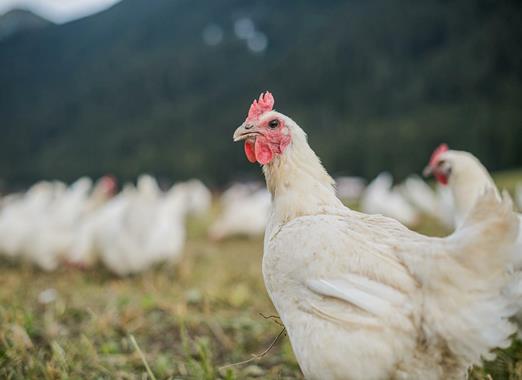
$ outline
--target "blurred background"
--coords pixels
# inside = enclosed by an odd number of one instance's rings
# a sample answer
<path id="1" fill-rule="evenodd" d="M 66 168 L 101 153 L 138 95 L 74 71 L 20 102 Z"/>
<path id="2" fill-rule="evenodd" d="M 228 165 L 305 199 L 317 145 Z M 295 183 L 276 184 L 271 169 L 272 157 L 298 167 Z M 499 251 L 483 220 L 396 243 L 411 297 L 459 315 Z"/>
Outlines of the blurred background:
<path id="1" fill-rule="evenodd" d="M 358 175 L 370 179 L 385 168 L 399 177 L 421 170 L 433 148 L 445 141 L 453 148 L 469 150 L 479 157 L 491 171 L 522 166 L 522 7 L 519 1 L 468 0 L 446 1 L 284 1 L 244 1 L 100 0 L 65 1 L 53 0 L 0 0 L 0 109 L 0 174 L 4 187 L 26 186 L 38 179 L 57 178 L 70 182 L 82 175 L 97 177 L 109 172 L 126 181 L 143 172 L 173 179 L 200 178 L 213 187 L 242 176 L 258 176 L 258 167 L 246 164 L 241 146 L 231 143 L 231 133 L 244 119 L 252 99 L 267 88 L 275 94 L 277 108 L 297 121 L 309 134 L 311 142 L 331 173 Z"/>

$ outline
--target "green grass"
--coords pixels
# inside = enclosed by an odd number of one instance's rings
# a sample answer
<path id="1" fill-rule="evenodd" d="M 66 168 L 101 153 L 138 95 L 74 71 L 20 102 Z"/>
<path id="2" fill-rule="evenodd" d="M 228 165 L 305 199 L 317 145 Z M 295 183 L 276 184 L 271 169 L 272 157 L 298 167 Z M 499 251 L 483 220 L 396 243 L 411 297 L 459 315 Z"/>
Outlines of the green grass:
<path id="1" fill-rule="evenodd" d="M 84 271 L 63 268 L 53 273 L 45 273 L 25 264 L 0 259 L 0 379 L 169 379 L 302 379 L 287 337 L 283 336 L 265 356 L 246 364 L 225 368 L 221 367 L 249 359 L 267 348 L 282 329 L 277 323 L 260 315 L 273 315 L 274 310 L 264 288 L 261 275 L 262 241 L 238 239 L 217 243 L 209 243 L 204 236 L 206 223 L 190 222 L 189 237 L 183 260 L 175 267 L 165 265 L 140 275 L 121 279 L 113 276 L 101 267 Z M 497 360 L 486 364 L 485 369 L 473 369 L 471 379 L 522 379 L 522 344 L 516 343 L 509 349 L 500 352 Z M 38 303 L 38 295 L 50 287 L 58 292 L 56 300 L 47 304 Z M 444 233 L 433 221 L 426 220 L 419 228 L 422 232 L 435 235 Z M 506 182 L 515 183 L 508 175 Z"/>
<path id="2" fill-rule="evenodd" d="M 233 240 L 218 244 L 211 244 L 201 237 L 191 239 L 187 244 L 184 260 L 176 267 L 164 266 L 140 275 L 121 279 L 113 276 L 100 267 L 83 272 L 70 269 L 61 269 L 53 273 L 44 273 L 28 265 L 0 260 L 0 379 L 139 379 L 150 378 L 144 362 L 132 341 L 133 336 L 146 361 L 156 379 L 242 379 L 258 377 L 272 379 L 301 378 L 287 339 L 281 339 L 267 355 L 257 361 L 220 371 L 220 367 L 245 360 L 266 349 L 282 329 L 273 321 L 258 314 L 272 315 L 274 311 L 265 291 L 260 274 L 262 241 Z M 38 294 L 49 288 L 55 289 L 58 295 L 55 301 L 46 305 L 38 303 Z"/>

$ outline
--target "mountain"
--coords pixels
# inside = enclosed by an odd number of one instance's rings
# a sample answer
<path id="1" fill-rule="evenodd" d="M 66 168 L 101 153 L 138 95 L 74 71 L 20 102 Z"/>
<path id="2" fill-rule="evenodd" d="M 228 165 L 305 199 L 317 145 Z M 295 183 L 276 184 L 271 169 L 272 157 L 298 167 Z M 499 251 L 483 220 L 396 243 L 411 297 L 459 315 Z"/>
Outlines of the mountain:
<path id="1" fill-rule="evenodd" d="M 61 178 L 70 180 L 84 174 L 97 176 L 110 171 L 127 180 L 144 171 L 168 178 L 200 177 L 213 184 L 222 184 L 239 175 L 258 175 L 258 169 L 244 160 L 241 146 L 232 143 L 230 136 L 246 115 L 251 100 L 263 90 L 270 89 L 276 97 L 276 107 L 296 120 L 309 133 L 310 141 L 332 173 L 348 173 L 370 177 L 387 168 L 400 177 L 421 169 L 435 146 L 444 141 L 452 147 L 474 151 L 492 169 L 522 166 L 522 6 L 519 1 L 461 0 L 450 1 L 324 0 L 253 1 L 125 0 L 109 10 L 84 19 L 13 36 L 0 44 L 0 174 L 9 184 L 27 184 L 39 178 Z M 235 36 L 234 28 L 251 37 L 248 42 Z"/>
<path id="2" fill-rule="evenodd" d="M 16 9 L 8 12 L 0 16 L 0 41 L 21 32 L 28 31 L 33 31 L 53 24 L 48 20 L 36 15 L 30 11 Z"/>

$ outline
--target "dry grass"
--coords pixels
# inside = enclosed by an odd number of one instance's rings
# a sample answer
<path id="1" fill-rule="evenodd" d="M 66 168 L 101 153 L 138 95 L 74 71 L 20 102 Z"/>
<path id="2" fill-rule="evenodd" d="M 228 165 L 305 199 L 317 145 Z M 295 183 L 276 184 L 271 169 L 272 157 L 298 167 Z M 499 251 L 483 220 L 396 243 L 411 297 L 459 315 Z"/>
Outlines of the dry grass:
<path id="1" fill-rule="evenodd" d="M 0 378 L 5 379 L 197 379 L 302 379 L 287 338 L 283 337 L 263 358 L 242 366 L 220 369 L 224 365 L 242 361 L 266 349 L 281 330 L 275 322 L 258 314 L 270 315 L 275 312 L 266 294 L 260 273 L 262 249 L 262 240 L 232 240 L 217 244 L 210 243 L 203 237 L 204 226 L 192 223 L 184 259 L 177 267 L 164 266 L 140 275 L 122 279 L 114 277 L 101 268 L 84 271 L 62 269 L 53 273 L 44 273 L 28 265 L 0 260 Z M 522 379 L 522 345 L 516 343 L 512 348 L 501 352 L 497 360 L 486 365 L 486 369 L 475 369 L 472 374 L 473 379 Z M 56 299 L 46 304 L 38 301 L 39 295 L 46 289 L 56 289 Z M 443 234 L 431 220 L 419 227 L 425 234 Z"/>

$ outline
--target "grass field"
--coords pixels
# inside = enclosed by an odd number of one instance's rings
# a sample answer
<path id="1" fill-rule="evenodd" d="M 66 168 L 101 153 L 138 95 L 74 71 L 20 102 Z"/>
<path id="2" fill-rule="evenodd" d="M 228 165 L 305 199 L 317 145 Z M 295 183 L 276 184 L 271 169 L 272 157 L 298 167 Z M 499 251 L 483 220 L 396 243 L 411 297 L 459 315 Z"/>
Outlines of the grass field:
<path id="1" fill-rule="evenodd" d="M 163 266 L 143 274 L 127 278 L 117 278 L 100 268 L 83 271 L 65 268 L 53 273 L 44 273 L 26 264 L 0 260 L 0 379 L 216 379 L 302 379 L 301 375 L 292 353 L 288 338 L 283 335 L 266 355 L 249 363 L 222 368 L 247 359 L 266 350 L 281 331 L 281 327 L 270 317 L 274 311 L 265 291 L 261 275 L 262 240 L 235 239 L 216 244 L 208 242 L 204 233 L 205 222 L 191 222 L 189 226 L 189 237 L 183 260 L 175 267 Z M 522 345 L 518 344 L 500 353 L 496 361 L 472 372 L 472 379 L 522 379 Z M 442 230 L 428 220 L 419 229 L 429 234 L 443 234 Z"/>

